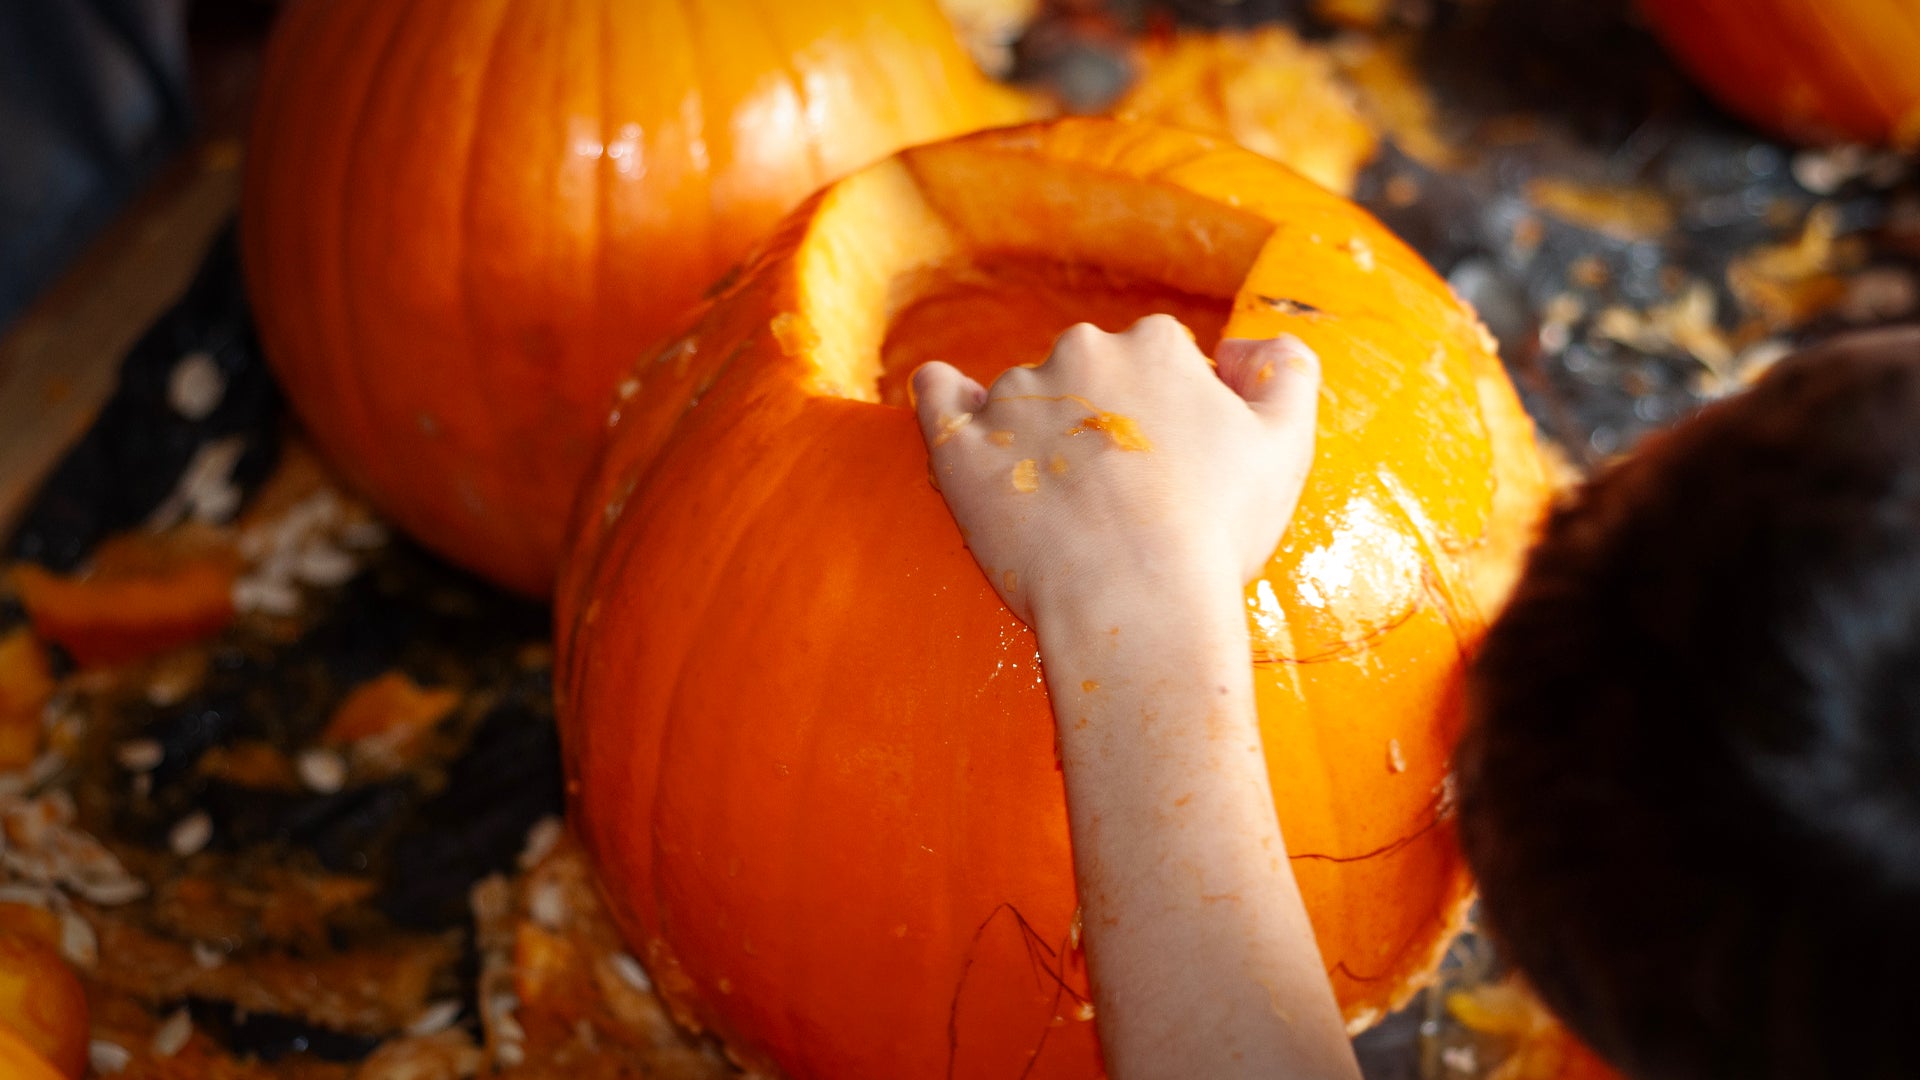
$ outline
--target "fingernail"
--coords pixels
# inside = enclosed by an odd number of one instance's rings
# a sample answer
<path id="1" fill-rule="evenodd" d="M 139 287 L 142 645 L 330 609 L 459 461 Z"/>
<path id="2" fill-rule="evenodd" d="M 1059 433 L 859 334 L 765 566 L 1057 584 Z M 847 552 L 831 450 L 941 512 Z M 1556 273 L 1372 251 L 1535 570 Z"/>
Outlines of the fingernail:
<path id="1" fill-rule="evenodd" d="M 1311 373 L 1319 368 L 1319 358 L 1316 352 L 1302 340 L 1292 334 L 1283 334 L 1272 339 L 1271 345 L 1281 353 L 1279 360 L 1291 370 L 1302 373 Z"/>

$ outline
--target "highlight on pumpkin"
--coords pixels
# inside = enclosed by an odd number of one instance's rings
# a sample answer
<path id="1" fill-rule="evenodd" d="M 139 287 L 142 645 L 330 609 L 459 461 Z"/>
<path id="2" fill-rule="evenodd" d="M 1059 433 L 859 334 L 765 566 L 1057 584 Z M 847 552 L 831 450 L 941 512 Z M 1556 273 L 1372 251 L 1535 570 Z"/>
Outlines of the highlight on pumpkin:
<path id="1" fill-rule="evenodd" d="M 623 930 L 666 997 L 746 1059 L 795 1076 L 1095 1076 L 1098 1070 L 1050 713 L 1031 634 L 1000 605 L 931 485 L 903 380 L 924 359 L 948 359 L 984 380 L 1009 364 L 1041 359 L 1057 332 L 1082 319 L 1118 329 L 1153 311 L 1179 314 L 1209 347 L 1221 335 L 1299 334 L 1321 355 L 1326 377 L 1319 456 L 1287 541 L 1247 596 L 1258 701 L 1284 827 L 1335 990 L 1358 1031 L 1424 986 L 1464 913 L 1470 887 L 1449 827 L 1448 757 L 1461 720 L 1460 667 L 1506 588 L 1546 491 L 1530 428 L 1480 326 L 1420 260 L 1357 207 L 1266 159 L 1188 131 L 1077 119 L 917 147 L 841 181 L 790 217 L 695 327 L 634 369 L 606 454 L 585 491 L 557 608 L 560 718 L 580 829 Z"/>

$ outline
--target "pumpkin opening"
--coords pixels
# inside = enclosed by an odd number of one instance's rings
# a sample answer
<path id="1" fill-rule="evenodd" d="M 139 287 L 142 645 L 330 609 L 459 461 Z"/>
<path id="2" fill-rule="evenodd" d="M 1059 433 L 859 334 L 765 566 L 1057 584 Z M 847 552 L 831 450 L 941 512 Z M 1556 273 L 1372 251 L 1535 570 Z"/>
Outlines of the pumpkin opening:
<path id="1" fill-rule="evenodd" d="M 980 153 L 957 158 L 931 146 L 853 177 L 830 196 L 800 257 L 830 263 L 835 273 L 798 274 L 800 282 L 827 283 L 801 297 L 806 320 L 822 337 L 806 344 L 830 394 L 907 408 L 911 372 L 925 362 L 944 359 L 985 385 L 1008 366 L 1044 361 L 1060 332 L 1082 321 L 1117 332 L 1149 314 L 1172 314 L 1193 330 L 1202 348 L 1212 352 L 1233 309 L 1235 295 L 1273 229 L 1266 221 L 1164 184 L 1074 168 L 1029 169 L 1019 160 L 982 163 Z"/>
<path id="2" fill-rule="evenodd" d="M 893 319 L 881 351 L 880 399 L 888 405 L 910 405 L 908 380 L 917 366 L 937 359 L 951 363 L 985 386 L 1009 366 L 1044 362 L 1059 334 L 1076 323 L 1089 322 L 1108 332 L 1122 331 L 1144 316 L 1161 313 L 1174 315 L 1194 332 L 1202 348 L 1211 353 L 1232 310 L 1232 297 L 1197 296 L 1157 282 L 1133 280 L 1081 264 L 1023 259 L 1000 259 L 944 265 L 922 280 L 913 300 Z"/>

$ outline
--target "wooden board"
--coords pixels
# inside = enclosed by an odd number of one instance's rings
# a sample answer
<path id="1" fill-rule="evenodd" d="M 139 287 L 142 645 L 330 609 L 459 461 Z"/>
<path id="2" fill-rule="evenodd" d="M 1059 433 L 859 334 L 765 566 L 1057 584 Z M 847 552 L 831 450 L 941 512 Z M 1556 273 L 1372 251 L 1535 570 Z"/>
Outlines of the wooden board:
<path id="1" fill-rule="evenodd" d="M 0 339 L 0 537 L 9 534 L 37 488 L 68 447 L 83 434 L 114 388 L 119 360 L 148 327 L 188 287 L 209 243 L 237 209 L 242 153 L 238 141 L 220 140 L 198 144 L 170 165 L 159 178 Z"/>

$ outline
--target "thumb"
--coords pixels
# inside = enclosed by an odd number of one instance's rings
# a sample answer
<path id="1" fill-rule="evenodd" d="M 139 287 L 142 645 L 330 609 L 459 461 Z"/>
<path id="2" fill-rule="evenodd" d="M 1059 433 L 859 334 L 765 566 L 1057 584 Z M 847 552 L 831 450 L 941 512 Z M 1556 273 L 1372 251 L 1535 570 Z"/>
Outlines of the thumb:
<path id="1" fill-rule="evenodd" d="M 986 389 L 951 365 L 939 360 L 922 365 L 914 372 L 911 379 L 916 411 L 923 435 L 930 449 L 936 448 L 971 419 L 971 415 L 985 404 L 987 397 Z"/>
<path id="2" fill-rule="evenodd" d="M 1305 343 L 1290 334 L 1271 339 L 1223 339 L 1217 349 L 1216 364 L 1220 379 L 1240 395 L 1269 428 L 1291 437 L 1304 437 L 1310 444 L 1316 419 L 1321 378 L 1319 358 Z"/>

